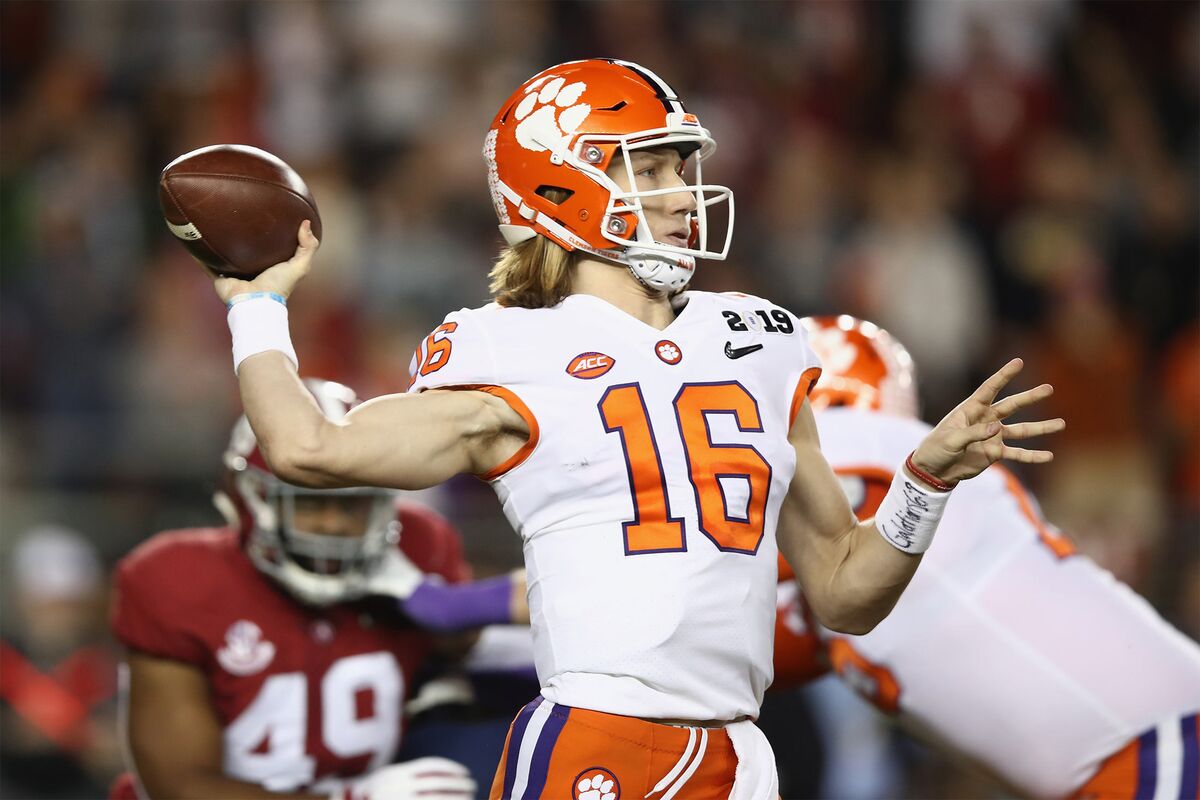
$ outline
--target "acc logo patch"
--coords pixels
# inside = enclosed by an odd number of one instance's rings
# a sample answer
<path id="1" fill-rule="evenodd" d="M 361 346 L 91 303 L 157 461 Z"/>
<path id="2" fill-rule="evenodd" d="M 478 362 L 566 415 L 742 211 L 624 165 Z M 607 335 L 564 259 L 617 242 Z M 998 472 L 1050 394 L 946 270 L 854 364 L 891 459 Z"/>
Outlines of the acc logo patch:
<path id="1" fill-rule="evenodd" d="M 566 369 L 567 374 L 580 379 L 595 379 L 605 374 L 615 365 L 615 359 L 605 354 L 593 351 L 579 354 L 570 361 Z"/>
<path id="2" fill-rule="evenodd" d="M 619 783 L 612 772 L 602 767 L 592 767 L 582 772 L 574 779 L 572 788 L 573 792 L 572 796 L 573 800 L 619 800 L 621 792 Z"/>
<path id="3" fill-rule="evenodd" d="M 662 361 L 670 365 L 678 364 L 682 358 L 682 352 L 678 345 L 668 340 L 661 340 L 655 344 L 655 353 Z"/>

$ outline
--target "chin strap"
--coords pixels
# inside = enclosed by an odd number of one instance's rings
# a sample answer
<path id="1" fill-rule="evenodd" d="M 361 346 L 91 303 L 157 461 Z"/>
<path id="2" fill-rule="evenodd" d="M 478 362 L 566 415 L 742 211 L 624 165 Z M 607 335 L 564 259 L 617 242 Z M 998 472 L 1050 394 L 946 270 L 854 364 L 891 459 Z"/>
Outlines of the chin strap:
<path id="1" fill-rule="evenodd" d="M 597 250 L 584 245 L 575 248 L 618 265 L 625 266 L 641 284 L 654 291 L 663 292 L 673 295 L 684 290 L 694 275 L 696 263 L 693 257 L 668 254 L 644 249 L 634 245 L 623 249 Z"/>
<path id="2" fill-rule="evenodd" d="M 574 249 L 627 267 L 639 282 L 655 291 L 676 292 L 686 287 L 695 272 L 696 262 L 694 256 L 670 254 L 648 249 L 632 244 L 624 248 L 598 249 L 592 247 L 565 227 L 540 212 L 535 212 L 535 217 L 539 223 L 551 230 Z M 502 224 L 498 226 L 506 243 L 511 246 L 515 245 L 539 235 L 531 226 Z"/>
<path id="3" fill-rule="evenodd" d="M 632 245 L 622 254 L 621 263 L 625 264 L 639 281 L 653 290 L 664 292 L 674 292 L 684 289 L 695 273 L 695 259 L 690 256 L 673 256 L 641 249 Z"/>

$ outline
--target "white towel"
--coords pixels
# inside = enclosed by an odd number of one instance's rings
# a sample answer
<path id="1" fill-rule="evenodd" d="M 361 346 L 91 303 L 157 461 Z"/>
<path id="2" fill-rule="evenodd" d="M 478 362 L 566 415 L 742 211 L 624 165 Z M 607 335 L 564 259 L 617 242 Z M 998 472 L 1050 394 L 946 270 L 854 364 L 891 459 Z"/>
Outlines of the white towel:
<path id="1" fill-rule="evenodd" d="M 729 796 L 730 800 L 778 800 L 779 794 L 775 757 L 771 746 L 763 733 L 748 719 L 725 726 L 738 759 L 733 786 Z"/>

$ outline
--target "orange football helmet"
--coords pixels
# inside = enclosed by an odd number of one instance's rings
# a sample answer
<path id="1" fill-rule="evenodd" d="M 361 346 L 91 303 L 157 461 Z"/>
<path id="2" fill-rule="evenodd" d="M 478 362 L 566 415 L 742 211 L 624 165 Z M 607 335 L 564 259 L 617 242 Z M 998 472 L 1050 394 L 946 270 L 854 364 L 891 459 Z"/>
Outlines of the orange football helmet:
<path id="1" fill-rule="evenodd" d="M 800 320 L 808 335 L 809 343 L 821 362 L 822 373 L 809 397 L 813 410 L 845 406 L 879 411 L 899 416 L 918 417 L 919 408 L 913 360 L 906 348 L 886 331 L 872 323 L 846 315 L 835 316 L 807 317 Z"/>
<path id="2" fill-rule="evenodd" d="M 695 258 L 724 259 L 732 237 L 734 207 L 731 189 L 702 183 L 700 163 L 715 150 L 716 142 L 693 114 L 688 113 L 672 88 L 650 71 L 634 63 L 609 59 L 590 59 L 559 64 L 533 76 L 505 101 L 492 123 L 483 148 L 491 194 L 505 241 L 512 245 L 541 234 L 569 251 L 580 250 L 628 266 L 639 280 L 658 291 L 675 291 L 686 285 L 695 270 Z M 695 153 L 693 180 L 683 187 L 637 192 L 629 152 L 666 145 L 676 146 L 686 161 Z M 643 198 L 678 192 L 692 193 L 696 206 L 687 247 L 656 242 L 650 233 L 642 205 Z M 728 222 L 723 243 L 718 250 L 709 246 L 708 207 L 728 201 Z M 632 191 L 625 192 L 605 173 L 617 153 L 622 155 Z M 557 204 L 547 197 L 551 189 L 562 189 L 569 195 Z"/>

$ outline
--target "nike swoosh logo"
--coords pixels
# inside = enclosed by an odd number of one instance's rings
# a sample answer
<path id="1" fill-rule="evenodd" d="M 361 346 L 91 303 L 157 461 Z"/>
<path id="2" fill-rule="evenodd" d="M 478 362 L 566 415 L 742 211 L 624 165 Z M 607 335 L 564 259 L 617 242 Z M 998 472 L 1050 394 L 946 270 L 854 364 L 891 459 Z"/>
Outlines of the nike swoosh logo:
<path id="1" fill-rule="evenodd" d="M 731 359 L 737 359 L 757 351 L 763 349 L 763 344 L 754 344 L 739 348 L 733 348 L 731 342 L 727 341 L 724 350 L 726 356 Z"/>

